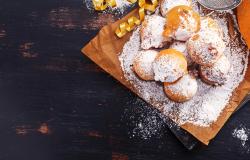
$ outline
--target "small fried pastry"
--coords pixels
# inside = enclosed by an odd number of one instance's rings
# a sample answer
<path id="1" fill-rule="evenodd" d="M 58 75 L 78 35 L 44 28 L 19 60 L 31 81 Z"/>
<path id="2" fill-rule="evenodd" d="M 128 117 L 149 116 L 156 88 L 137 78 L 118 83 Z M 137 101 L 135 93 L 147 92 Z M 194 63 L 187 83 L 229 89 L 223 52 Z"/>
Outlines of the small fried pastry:
<path id="1" fill-rule="evenodd" d="M 141 41 L 141 47 L 142 49 L 159 48 L 163 47 L 166 42 L 168 41 L 167 38 L 162 35 L 162 34 L 164 30 L 165 18 L 162 17 L 157 15 L 153 15 L 149 16 L 146 16 L 144 22 L 143 20 L 142 26 L 140 31 Z"/>
<path id="2" fill-rule="evenodd" d="M 226 81 L 228 77 L 228 73 L 230 69 L 230 63 L 226 56 L 224 55 L 222 55 L 214 65 L 209 67 L 210 66 L 200 66 L 200 76 L 203 81 L 211 85 L 222 85 Z"/>
<path id="3" fill-rule="evenodd" d="M 164 90 L 166 94 L 169 98 L 170 99 L 176 102 L 184 102 L 191 99 L 196 93 L 198 87 L 196 79 L 192 76 L 188 74 L 186 74 L 176 82 L 171 84 L 167 83 L 164 83 Z"/>
<path id="4" fill-rule="evenodd" d="M 140 51 L 136 56 L 133 63 L 133 68 L 136 73 L 141 79 L 146 80 L 153 80 L 154 78 L 154 73 L 152 68 L 152 64 L 156 57 L 158 53 L 157 51 L 151 50 L 147 50 L 145 51 Z"/>
<path id="5" fill-rule="evenodd" d="M 206 66 L 212 66 L 220 57 L 223 53 L 225 49 L 225 44 L 221 37 L 213 32 L 207 31 L 203 31 L 205 32 L 200 32 L 192 36 L 187 42 L 187 46 L 188 52 L 193 61 L 197 63 L 198 64 Z"/>
<path id="6" fill-rule="evenodd" d="M 217 34 L 221 37 L 223 37 L 223 32 L 221 28 L 217 22 L 215 22 L 217 21 L 209 17 L 202 17 L 201 20 L 201 26 L 200 30 L 201 32 L 205 31 L 209 31 L 213 32 Z"/>
<path id="7" fill-rule="evenodd" d="M 171 83 L 174 82 L 187 73 L 187 62 L 185 58 L 182 53 L 174 49 L 168 49 L 160 51 L 160 52 L 155 59 L 153 63 L 154 78 L 156 81 L 167 82 Z"/>
<path id="8" fill-rule="evenodd" d="M 176 40 L 185 41 L 189 39 L 192 35 L 200 30 L 200 15 L 194 11 L 193 11 L 191 7 L 183 5 L 179 6 L 177 6 L 168 11 L 167 15 L 166 16 L 166 22 L 165 29 L 163 33 L 164 36 L 168 38 L 170 38 L 170 37 Z"/>

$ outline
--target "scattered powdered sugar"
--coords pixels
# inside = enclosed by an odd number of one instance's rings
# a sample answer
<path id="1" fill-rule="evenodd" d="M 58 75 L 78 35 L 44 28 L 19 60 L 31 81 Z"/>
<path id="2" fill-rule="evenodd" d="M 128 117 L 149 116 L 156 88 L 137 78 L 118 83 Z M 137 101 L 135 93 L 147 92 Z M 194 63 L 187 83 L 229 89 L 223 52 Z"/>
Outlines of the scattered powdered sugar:
<path id="1" fill-rule="evenodd" d="M 135 30 L 129 40 L 124 46 L 123 50 L 119 57 L 124 74 L 125 78 L 135 87 L 139 96 L 159 110 L 166 116 L 170 118 L 180 125 L 187 123 L 191 123 L 195 125 L 204 126 L 208 126 L 215 121 L 216 121 L 221 112 L 225 107 L 227 105 L 234 90 L 239 84 L 243 80 L 245 73 L 247 65 L 247 61 L 248 53 L 240 48 L 239 48 L 235 39 L 234 40 L 230 39 L 228 31 L 226 19 L 220 18 L 217 14 L 216 18 L 225 35 L 224 40 L 226 44 L 226 48 L 224 52 L 225 55 L 229 60 L 231 64 L 232 70 L 229 71 L 229 77 L 224 85 L 215 87 L 208 85 L 204 83 L 199 79 L 197 81 L 198 85 L 198 89 L 196 95 L 190 100 L 184 103 L 176 103 L 168 99 L 164 93 L 162 84 L 156 82 L 140 80 L 133 71 L 131 66 L 133 62 L 133 60 L 137 53 L 141 50 L 140 45 L 140 32 L 139 34 L 140 26 Z"/>
<path id="2" fill-rule="evenodd" d="M 128 129 L 129 136 L 134 138 L 138 137 L 144 139 L 156 138 L 160 138 L 166 131 L 166 125 L 164 117 L 156 110 L 139 98 L 136 98 L 136 100 L 128 101 L 128 103 L 126 104 L 124 113 L 122 119 L 123 122 L 125 122 Z"/>
<path id="3" fill-rule="evenodd" d="M 244 127 L 239 127 L 241 128 L 235 128 L 232 133 L 233 137 L 238 139 L 240 140 L 243 147 L 247 146 L 246 145 L 246 143 L 249 139 L 248 140 L 249 133 L 249 129 L 248 129 Z"/>
<path id="4" fill-rule="evenodd" d="M 164 44 L 167 40 L 162 34 L 164 30 L 165 18 L 162 17 L 157 15 L 153 15 L 149 16 L 146 16 L 141 28 L 141 48 L 146 49 L 153 48 L 151 47 L 158 48 L 163 47 Z"/>
<path id="5" fill-rule="evenodd" d="M 110 8 L 110 7 L 107 9 L 101 12 L 110 13 L 118 14 L 119 15 L 124 13 L 128 8 L 134 5 L 134 4 L 131 3 L 126 0 L 116 0 L 116 7 Z M 94 11 L 92 0 L 84 0 L 83 2 L 85 3 L 88 10 L 90 11 Z"/>

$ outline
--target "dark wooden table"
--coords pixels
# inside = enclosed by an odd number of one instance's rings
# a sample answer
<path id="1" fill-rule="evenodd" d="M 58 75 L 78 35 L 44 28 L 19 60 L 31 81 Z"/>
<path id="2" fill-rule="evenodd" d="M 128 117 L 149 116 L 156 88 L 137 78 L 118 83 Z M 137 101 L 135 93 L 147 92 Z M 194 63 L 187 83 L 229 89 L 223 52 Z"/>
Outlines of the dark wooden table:
<path id="1" fill-rule="evenodd" d="M 145 115 L 146 104 L 92 62 L 80 52 L 81 47 L 96 35 L 101 26 L 113 21 L 119 17 L 111 14 L 99 14 L 88 10 L 82 0 L 43 0 L 39 1 L 29 0 L 0 0 L 0 134 L 0 160 L 74 160 L 78 159 L 89 160 L 129 160 L 188 159 L 212 160 L 233 159 L 250 159 L 250 140 L 246 144 L 248 148 L 242 146 L 240 141 L 232 136 L 233 130 L 241 125 L 250 128 L 250 106 L 246 106 L 233 116 L 208 147 L 199 148 L 193 151 L 187 151 L 168 129 L 156 112 L 149 112 L 150 115 Z M 143 125 L 151 124 L 148 129 L 141 130 L 137 128 L 139 123 Z M 159 126 L 153 130 L 154 125 Z M 144 118 L 150 116 L 149 120 Z"/>

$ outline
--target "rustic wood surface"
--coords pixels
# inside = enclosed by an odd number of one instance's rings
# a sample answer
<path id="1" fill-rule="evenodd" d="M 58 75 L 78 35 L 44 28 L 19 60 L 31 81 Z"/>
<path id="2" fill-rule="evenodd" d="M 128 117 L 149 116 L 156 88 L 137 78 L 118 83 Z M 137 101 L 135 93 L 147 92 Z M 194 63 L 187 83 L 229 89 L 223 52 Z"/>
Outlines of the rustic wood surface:
<path id="1" fill-rule="evenodd" d="M 136 129 L 138 122 L 142 121 L 146 104 L 139 99 L 132 93 L 103 71 L 80 52 L 81 47 L 87 43 L 97 33 L 101 26 L 114 21 L 122 15 L 103 14 L 89 11 L 82 0 L 44 0 L 40 1 L 24 0 L 0 0 L 0 128 L 0 160 L 71 160 L 75 159 L 92 160 L 124 160 L 195 159 L 203 160 L 208 159 L 233 159 L 250 159 L 250 140 L 243 147 L 240 140 L 232 136 L 233 129 L 242 126 L 250 129 L 250 108 L 249 104 L 240 110 L 232 117 L 208 147 L 201 147 L 190 152 L 186 150 L 161 121 L 160 117 L 154 111 L 154 122 L 161 125 L 154 133 L 145 133 L 141 130 Z"/>

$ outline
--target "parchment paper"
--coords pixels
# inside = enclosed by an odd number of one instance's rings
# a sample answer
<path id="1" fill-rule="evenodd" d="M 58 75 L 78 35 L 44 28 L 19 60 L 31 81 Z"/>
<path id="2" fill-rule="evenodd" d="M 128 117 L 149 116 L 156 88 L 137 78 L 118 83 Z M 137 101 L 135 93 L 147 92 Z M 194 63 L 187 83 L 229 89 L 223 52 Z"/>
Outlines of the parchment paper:
<path id="1" fill-rule="evenodd" d="M 118 59 L 118 55 L 122 49 L 124 45 L 128 40 L 131 34 L 129 33 L 121 39 L 116 37 L 115 30 L 120 23 L 125 21 L 132 15 L 136 15 L 138 10 L 135 9 L 126 16 L 118 21 L 112 24 L 107 25 L 102 28 L 96 37 L 91 40 L 82 50 L 83 53 L 103 69 L 119 81 L 133 92 L 138 95 L 136 91 L 129 82 L 126 81 L 123 75 L 122 69 L 120 63 Z M 231 98 L 229 103 L 224 109 L 219 117 L 216 122 L 215 122 L 208 127 L 204 127 L 196 126 L 192 124 L 185 124 L 180 127 L 185 130 L 191 134 L 200 141 L 208 146 L 210 140 L 213 139 L 226 122 L 242 100 L 245 96 L 250 90 L 250 73 L 248 68 L 245 76 L 244 81 L 240 83 L 239 87 L 235 90 Z M 237 30 L 234 26 L 232 19 L 231 20 L 229 16 L 229 20 L 232 21 L 230 28 L 232 33 L 232 38 L 238 39 L 241 43 L 240 42 L 239 46 L 248 53 L 248 50 L 245 44 L 241 39 L 241 35 L 238 33 L 235 34 L 235 30 Z"/>

